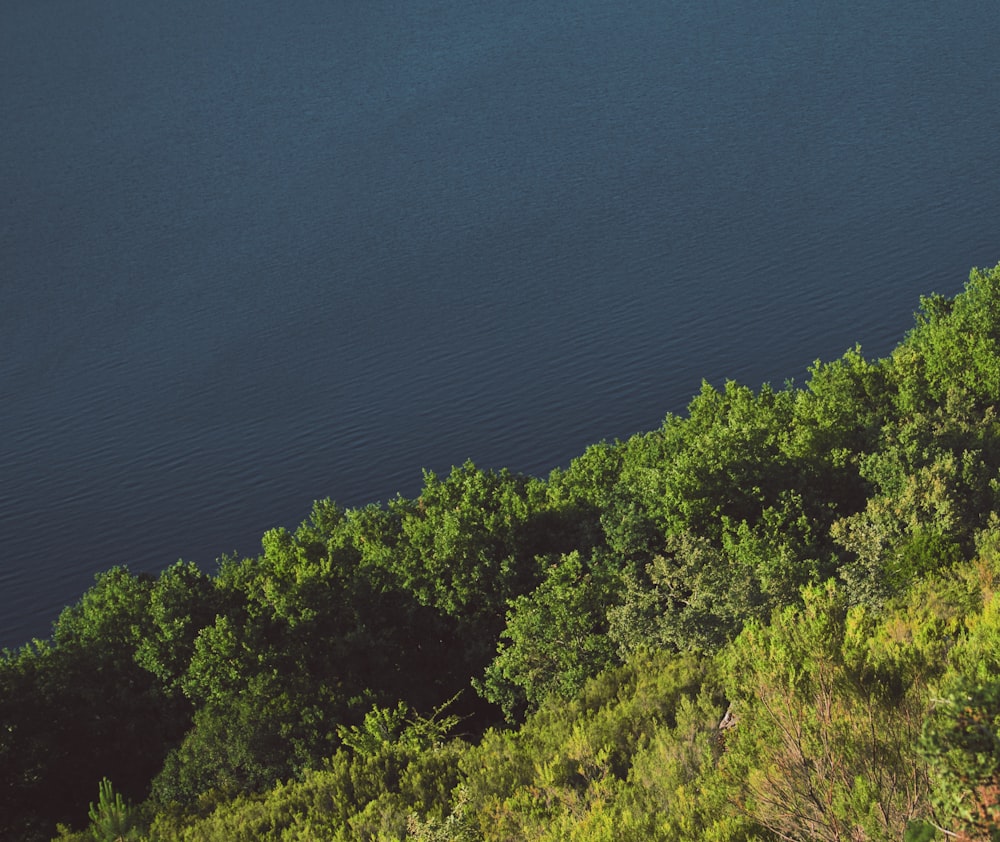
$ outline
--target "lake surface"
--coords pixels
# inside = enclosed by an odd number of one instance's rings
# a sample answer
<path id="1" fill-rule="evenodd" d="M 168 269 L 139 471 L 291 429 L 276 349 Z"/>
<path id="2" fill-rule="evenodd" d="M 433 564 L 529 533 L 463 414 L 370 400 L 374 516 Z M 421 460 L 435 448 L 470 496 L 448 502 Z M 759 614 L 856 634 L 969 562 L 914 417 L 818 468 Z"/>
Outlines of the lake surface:
<path id="1" fill-rule="evenodd" d="M 47 634 L 56 613 L 112 564 L 153 571 L 184 557 L 208 567 L 225 552 L 255 553 L 266 528 L 300 523 L 319 496 L 352 506 L 418 492 L 423 467 L 442 473 L 464 461 L 538 474 L 565 464 L 589 443 L 656 427 L 667 412 L 682 412 L 702 380 L 782 383 L 859 342 L 868 356 L 884 356 L 910 327 L 920 294 L 959 292 L 970 268 L 1000 261 L 1000 80 L 991 43 L 1000 25 L 999 4 L 841 0 L 836 3 L 513 0 L 496 4 L 432 0 L 4 0 L 0 25 L 0 646 Z"/>

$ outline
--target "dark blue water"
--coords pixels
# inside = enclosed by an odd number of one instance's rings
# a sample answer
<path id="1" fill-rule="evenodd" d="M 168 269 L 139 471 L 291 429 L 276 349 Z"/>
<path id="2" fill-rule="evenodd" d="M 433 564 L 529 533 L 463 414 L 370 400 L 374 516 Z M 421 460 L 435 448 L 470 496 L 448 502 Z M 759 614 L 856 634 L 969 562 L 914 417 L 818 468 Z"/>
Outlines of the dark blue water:
<path id="1" fill-rule="evenodd" d="M 544 475 L 594 441 L 656 427 L 668 411 L 681 412 L 702 381 L 781 382 L 859 342 L 870 356 L 886 354 L 908 328 L 920 293 L 959 291 L 970 267 L 1000 261 L 1000 83 L 991 41 L 1000 24 L 996 2 L 651 2 L 512 0 L 494 5 L 455 0 L 4 0 L 0 22 L 0 645 L 46 634 L 54 614 L 111 564 L 153 571 L 181 557 L 208 565 L 224 551 L 255 552 L 264 529 L 298 523 L 321 495 L 351 506 L 418 491 L 423 466 L 440 472 L 466 460 Z"/>

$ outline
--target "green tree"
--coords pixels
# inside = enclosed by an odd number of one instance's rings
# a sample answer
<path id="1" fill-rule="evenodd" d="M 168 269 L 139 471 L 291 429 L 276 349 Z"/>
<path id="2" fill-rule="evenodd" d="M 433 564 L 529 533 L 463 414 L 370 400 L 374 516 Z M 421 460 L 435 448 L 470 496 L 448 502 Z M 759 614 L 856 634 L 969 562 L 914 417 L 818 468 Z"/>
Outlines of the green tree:
<path id="1" fill-rule="evenodd" d="M 187 669 L 194 651 L 194 642 L 202 629 L 212 624 L 224 608 L 222 597 L 211 578 L 193 564 L 180 561 L 161 573 L 151 586 L 142 630 L 136 637 L 134 657 L 137 663 L 156 677 L 164 689 L 173 694 L 179 693 L 181 680 Z"/>
<path id="2" fill-rule="evenodd" d="M 98 803 L 91 803 L 88 813 L 90 820 L 90 834 L 95 842 L 131 842 L 140 838 L 135 823 L 135 819 L 120 793 L 115 793 L 111 781 L 106 778 L 100 782 Z"/>
<path id="3" fill-rule="evenodd" d="M 545 572 L 541 583 L 533 592 L 513 599 L 496 657 L 487 668 L 480 689 L 488 699 L 500 705 L 510 720 L 514 720 L 526 704 L 532 708 L 551 695 L 566 698 L 576 693 L 588 679 L 613 663 L 613 646 L 607 635 L 606 606 L 615 601 L 619 587 L 618 573 L 608 558 L 596 555 L 587 562 L 575 551 L 552 563 Z"/>
<path id="4" fill-rule="evenodd" d="M 121 567 L 100 575 L 78 603 L 64 610 L 55 624 L 52 641 L 34 643 L 16 652 L 5 652 L 0 662 L 0 778 L 7 784 L 0 793 L 0 836 L 26 840 L 52 837 L 57 822 L 82 824 L 90 797 L 104 777 L 122 780 L 125 797 L 137 800 L 145 797 L 149 783 L 170 747 L 178 740 L 187 724 L 188 711 L 169 698 L 155 677 L 136 664 L 133 653 L 147 623 L 147 606 L 152 583 L 149 578 L 133 576 Z"/>
<path id="5" fill-rule="evenodd" d="M 396 562 L 404 585 L 422 601 L 450 615 L 500 618 L 507 598 L 528 589 L 535 582 L 534 559 L 521 556 L 521 530 L 528 520 L 527 481 L 503 471 L 496 473 L 479 470 L 468 461 L 442 481 L 429 471 L 424 473 L 424 486 L 418 499 L 403 522 L 402 557 Z"/>
<path id="6" fill-rule="evenodd" d="M 880 433 L 879 446 L 860 460 L 861 473 L 874 490 L 865 508 L 836 525 L 836 537 L 856 558 L 844 571 L 854 600 L 877 604 L 899 590 L 913 576 L 972 552 L 976 532 L 984 527 L 1000 503 L 1000 323 L 1000 266 L 988 271 L 974 270 L 964 291 L 953 299 L 937 295 L 922 299 L 915 327 L 883 364 L 886 396 L 891 402 Z"/>

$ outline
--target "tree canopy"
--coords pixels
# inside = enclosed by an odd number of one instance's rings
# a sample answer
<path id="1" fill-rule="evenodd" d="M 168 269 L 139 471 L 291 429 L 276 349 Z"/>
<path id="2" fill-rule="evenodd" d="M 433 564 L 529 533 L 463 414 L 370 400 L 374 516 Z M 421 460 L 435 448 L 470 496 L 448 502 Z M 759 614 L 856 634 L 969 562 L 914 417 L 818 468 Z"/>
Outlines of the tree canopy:
<path id="1" fill-rule="evenodd" d="M 544 479 L 462 464 L 441 478 L 427 471 L 420 495 L 352 509 L 319 500 L 301 526 L 268 530 L 255 557 L 223 557 L 212 572 L 181 561 L 152 577 L 113 567 L 54 621 L 52 636 L 3 653 L 0 665 L 0 836 L 19 839 L 546 840 L 994 840 L 1000 835 L 1000 266 L 973 272 L 960 295 L 924 297 L 913 328 L 888 357 L 870 361 L 855 346 L 836 361 L 814 363 L 803 386 L 703 385 L 684 415 L 669 415 L 658 429 L 594 446 Z"/>

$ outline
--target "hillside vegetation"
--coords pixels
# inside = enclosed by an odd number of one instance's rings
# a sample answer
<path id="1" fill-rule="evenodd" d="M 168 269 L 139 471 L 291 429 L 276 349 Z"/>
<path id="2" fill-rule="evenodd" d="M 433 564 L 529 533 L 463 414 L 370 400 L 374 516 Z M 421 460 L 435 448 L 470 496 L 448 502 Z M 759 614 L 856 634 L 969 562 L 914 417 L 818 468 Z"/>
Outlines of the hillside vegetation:
<path id="1" fill-rule="evenodd" d="M 658 430 L 595 446 L 545 480 L 461 465 L 444 478 L 426 472 L 420 496 L 351 510 L 321 500 L 297 530 L 271 529 L 257 558 L 223 557 L 212 574 L 181 561 L 154 577 L 112 568 L 56 620 L 51 637 L 3 654 L 0 669 L 0 838 L 77 840 L 550 840 L 686 840 L 1000 840 L 1000 266 L 973 273 L 961 295 L 923 298 L 914 328 L 887 358 L 869 361 L 856 347 L 834 362 L 816 362 L 803 386 L 704 385 L 683 416 L 669 415 Z"/>

